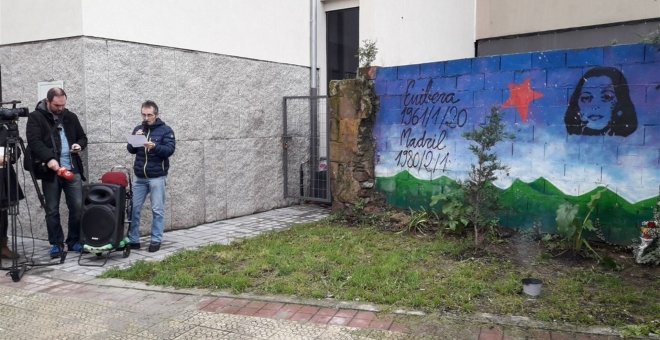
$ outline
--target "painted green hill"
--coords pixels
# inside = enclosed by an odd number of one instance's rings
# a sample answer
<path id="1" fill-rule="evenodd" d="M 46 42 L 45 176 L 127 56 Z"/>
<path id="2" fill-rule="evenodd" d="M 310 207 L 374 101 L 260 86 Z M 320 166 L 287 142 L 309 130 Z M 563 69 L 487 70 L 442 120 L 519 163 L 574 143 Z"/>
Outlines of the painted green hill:
<path id="1" fill-rule="evenodd" d="M 559 205 L 566 202 L 580 205 L 580 216 L 586 216 L 587 210 L 587 204 L 595 193 L 602 191 L 601 197 L 593 214 L 593 218 L 598 218 L 605 236 L 610 242 L 626 244 L 631 240 L 639 236 L 639 222 L 652 217 L 653 207 L 658 198 L 652 198 L 633 204 L 627 201 L 614 192 L 607 188 L 603 187 L 596 188 L 591 191 L 578 196 L 566 195 L 545 179 L 541 178 L 529 184 L 517 180 L 510 188 L 503 191 L 501 198 L 503 203 L 506 208 L 501 217 L 502 224 L 516 228 L 530 228 L 536 226 L 547 232 L 555 232 L 555 221 L 556 211 Z"/>
<path id="2" fill-rule="evenodd" d="M 457 186 L 456 181 L 445 176 L 440 177 L 433 180 L 420 180 L 411 175 L 407 171 L 403 171 L 392 177 L 380 177 L 376 179 L 376 185 L 377 189 L 385 194 L 388 199 L 388 203 L 400 208 L 414 208 L 427 207 L 430 200 L 431 196 L 438 194 Z"/>
<path id="3" fill-rule="evenodd" d="M 541 192 L 543 192 L 551 194 L 562 194 L 561 190 L 556 187 L 549 181 L 544 178 L 540 178 L 536 180 L 527 184 L 526 185 L 535 190 Z M 516 182 L 519 182 L 524 184 L 525 183 L 519 180 L 516 180 Z"/>
<path id="4" fill-rule="evenodd" d="M 602 196 L 593 215 L 594 218 L 598 218 L 605 236 L 611 243 L 628 244 L 632 240 L 639 237 L 639 226 L 640 222 L 652 217 L 653 208 L 658 198 L 651 198 L 632 204 L 608 188 L 600 187 L 578 196 L 574 196 L 565 194 L 545 178 L 540 178 L 532 182 L 526 183 L 516 179 L 509 188 L 502 190 L 500 198 L 504 208 L 499 216 L 501 224 L 508 227 L 519 229 L 526 229 L 537 227 L 546 232 L 556 232 L 555 222 L 556 212 L 559 205 L 566 202 L 580 205 L 580 216 L 585 216 L 587 209 L 586 205 L 590 200 L 592 195 L 599 191 L 603 191 Z M 433 195 L 440 193 L 458 185 L 454 180 L 444 176 L 433 180 L 419 180 L 405 171 L 391 177 L 378 177 L 376 183 L 377 189 L 386 195 L 389 204 L 402 208 L 413 208 L 427 207 Z"/>

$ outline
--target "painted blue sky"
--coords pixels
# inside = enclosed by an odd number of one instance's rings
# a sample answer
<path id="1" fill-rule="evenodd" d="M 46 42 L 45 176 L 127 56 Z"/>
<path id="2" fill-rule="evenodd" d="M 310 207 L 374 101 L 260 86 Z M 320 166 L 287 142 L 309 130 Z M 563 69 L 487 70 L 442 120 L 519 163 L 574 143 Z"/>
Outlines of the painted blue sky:
<path id="1" fill-rule="evenodd" d="M 485 122 L 492 106 L 500 107 L 509 133 L 515 134 L 515 140 L 501 143 L 497 148 L 498 157 L 511 168 L 508 174 L 502 174 L 495 184 L 506 189 L 516 178 L 528 182 L 543 177 L 549 180 L 566 194 L 579 195 L 600 186 L 606 186 L 631 203 L 658 195 L 660 181 L 660 52 L 647 47 L 652 45 L 626 45 L 596 49 L 543 52 L 442 62 L 380 69 L 376 81 L 376 90 L 381 100 L 375 130 L 377 149 L 376 176 L 382 177 L 392 176 L 404 170 L 421 179 L 432 179 L 442 176 L 464 180 L 474 159 L 461 135 Z M 634 131 L 627 135 L 591 135 L 569 134 L 565 121 L 571 97 L 583 75 L 604 65 L 624 75 L 637 122 Z M 577 103 L 580 118 L 587 126 L 600 127 L 614 116 L 621 117 L 623 113 L 611 114 L 614 104 L 624 102 L 607 76 L 588 77 L 581 89 Z"/>

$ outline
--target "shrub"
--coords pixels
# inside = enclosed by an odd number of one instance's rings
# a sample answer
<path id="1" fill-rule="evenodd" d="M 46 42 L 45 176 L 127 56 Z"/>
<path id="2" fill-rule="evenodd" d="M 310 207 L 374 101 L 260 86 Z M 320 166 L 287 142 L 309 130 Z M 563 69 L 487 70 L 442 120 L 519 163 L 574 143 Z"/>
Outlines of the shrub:
<path id="1" fill-rule="evenodd" d="M 479 246 L 479 232 L 485 227 L 491 227 L 496 225 L 498 220 L 496 214 L 500 207 L 498 193 L 492 182 L 496 180 L 498 172 L 507 171 L 508 167 L 501 163 L 493 149 L 497 144 L 505 140 L 513 139 L 512 135 L 504 131 L 504 124 L 498 108 L 493 106 L 488 123 L 475 130 L 464 133 L 463 137 L 472 142 L 468 149 L 473 153 L 477 160 L 476 164 L 471 164 L 471 169 L 468 175 L 468 179 L 461 184 L 467 204 L 472 208 L 468 214 L 468 218 L 474 229 L 475 248 Z"/>
<path id="2" fill-rule="evenodd" d="M 587 247 L 600 261 L 601 257 L 593 250 L 584 235 L 584 231 L 593 231 L 596 229 L 590 217 L 602 195 L 605 190 L 603 189 L 592 195 L 590 200 L 587 205 L 587 215 L 582 219 L 578 218 L 579 205 L 576 204 L 564 203 L 559 206 L 556 213 L 556 220 L 558 233 L 565 242 L 567 248 L 575 254 L 579 253 L 583 245 Z"/>

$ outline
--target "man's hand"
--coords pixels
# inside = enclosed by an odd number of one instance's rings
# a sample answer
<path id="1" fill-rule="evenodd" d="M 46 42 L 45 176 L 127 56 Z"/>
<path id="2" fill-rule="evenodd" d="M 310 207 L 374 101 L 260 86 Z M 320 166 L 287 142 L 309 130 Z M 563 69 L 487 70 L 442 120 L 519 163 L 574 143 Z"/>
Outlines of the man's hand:
<path id="1" fill-rule="evenodd" d="M 68 181 L 72 181 L 73 180 L 75 175 L 70 171 L 67 169 L 63 167 L 60 167 L 57 171 L 57 175 L 62 178 L 63 178 Z"/>
<path id="2" fill-rule="evenodd" d="M 144 145 L 147 151 L 153 150 L 151 149 L 155 148 L 155 143 L 150 141 L 149 142 L 145 142 Z"/>
<path id="3" fill-rule="evenodd" d="M 79 144 L 75 143 L 73 144 L 72 144 L 70 152 L 73 153 L 79 153 L 81 150 L 81 146 Z"/>
<path id="4" fill-rule="evenodd" d="M 58 160 L 52 159 L 47 163 L 47 167 L 52 170 L 55 171 L 57 171 L 60 167 Z"/>

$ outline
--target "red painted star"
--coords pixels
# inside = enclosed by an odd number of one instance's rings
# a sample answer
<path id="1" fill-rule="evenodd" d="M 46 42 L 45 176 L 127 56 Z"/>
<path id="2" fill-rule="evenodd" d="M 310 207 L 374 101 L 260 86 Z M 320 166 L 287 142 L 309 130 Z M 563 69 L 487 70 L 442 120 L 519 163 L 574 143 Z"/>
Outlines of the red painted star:
<path id="1" fill-rule="evenodd" d="M 543 97 L 543 93 L 534 91 L 531 87 L 530 80 L 528 79 L 523 82 L 524 83 L 518 84 L 509 83 L 510 96 L 506 102 L 502 106 L 503 108 L 514 107 L 517 109 L 523 122 L 527 121 L 529 110 L 529 106 L 532 101 Z"/>

